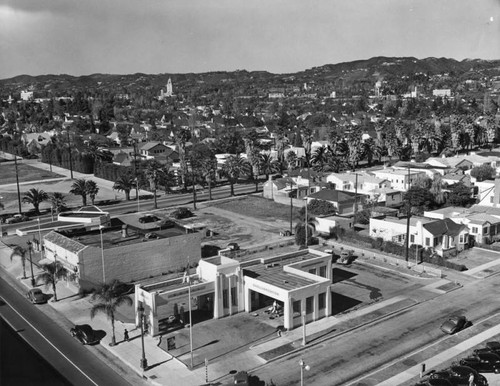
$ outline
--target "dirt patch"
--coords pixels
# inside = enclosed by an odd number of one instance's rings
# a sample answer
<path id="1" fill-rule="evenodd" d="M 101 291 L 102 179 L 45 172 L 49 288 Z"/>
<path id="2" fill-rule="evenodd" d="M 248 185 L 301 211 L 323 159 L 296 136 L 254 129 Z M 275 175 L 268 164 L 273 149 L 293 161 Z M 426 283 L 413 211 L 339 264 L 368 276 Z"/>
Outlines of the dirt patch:
<path id="1" fill-rule="evenodd" d="M 35 167 L 28 165 L 20 163 L 18 166 L 18 172 L 19 182 L 24 182 L 47 179 L 58 178 L 62 178 L 66 176 L 55 173 L 48 171 L 41 170 Z M 16 183 L 16 173 L 15 164 L 9 165 L 2 165 L 2 184 Z"/>

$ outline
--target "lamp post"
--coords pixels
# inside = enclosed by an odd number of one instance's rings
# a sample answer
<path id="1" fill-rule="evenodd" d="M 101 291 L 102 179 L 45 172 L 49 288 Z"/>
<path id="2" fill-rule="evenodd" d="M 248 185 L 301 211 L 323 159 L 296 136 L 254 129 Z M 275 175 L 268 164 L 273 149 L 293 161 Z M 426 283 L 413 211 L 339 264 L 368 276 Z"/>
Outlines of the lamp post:
<path id="1" fill-rule="evenodd" d="M 310 366 L 305 364 L 305 363 L 302 358 L 301 358 L 299 362 L 300 367 L 301 371 L 300 376 L 300 385 L 303 386 L 304 384 L 304 370 L 307 371 L 311 370 L 310 369 Z"/>
<path id="2" fill-rule="evenodd" d="M 302 341 L 302 345 L 305 346 L 307 342 L 306 341 L 306 311 L 302 311 L 301 317 L 302 316 L 303 334 Z"/>
<path id="3" fill-rule="evenodd" d="M 136 184 L 136 190 L 137 206 L 137 211 L 139 214 L 140 210 L 140 201 L 139 190 L 138 186 L 139 186 L 138 178 L 136 176 L 135 180 Z"/>
<path id="4" fill-rule="evenodd" d="M 137 310 L 139 314 L 141 331 L 142 354 L 142 357 L 140 361 L 140 368 L 146 371 L 148 367 L 148 363 L 145 355 L 144 338 L 144 329 L 143 324 L 144 312 L 144 308 L 142 304 L 142 302 L 140 302 L 138 307 Z"/>
<path id="5" fill-rule="evenodd" d="M 103 236 L 103 234 L 102 229 L 104 228 L 101 224 L 99 227 L 100 234 L 101 248 L 102 270 L 103 282 L 104 285 L 105 281 L 105 272 L 104 255 Z"/>
<path id="6" fill-rule="evenodd" d="M 70 138 L 69 127 L 67 130 L 68 146 L 69 152 L 70 170 L 71 179 L 73 179 L 73 171 L 72 158 L 72 154 Z"/>
<path id="7" fill-rule="evenodd" d="M 35 287 L 35 281 L 33 268 L 32 255 L 32 242 L 28 240 L 27 243 L 29 254 L 30 265 L 31 275 L 31 281 L 32 287 Z"/>
<path id="8" fill-rule="evenodd" d="M 292 188 L 293 180 L 290 180 L 290 234 L 293 234 L 292 217 L 293 219 L 293 205 Z"/>
<path id="9" fill-rule="evenodd" d="M 308 207 L 307 209 L 308 204 L 307 197 L 305 197 L 305 234 L 305 242 L 306 248 L 308 245 Z"/>

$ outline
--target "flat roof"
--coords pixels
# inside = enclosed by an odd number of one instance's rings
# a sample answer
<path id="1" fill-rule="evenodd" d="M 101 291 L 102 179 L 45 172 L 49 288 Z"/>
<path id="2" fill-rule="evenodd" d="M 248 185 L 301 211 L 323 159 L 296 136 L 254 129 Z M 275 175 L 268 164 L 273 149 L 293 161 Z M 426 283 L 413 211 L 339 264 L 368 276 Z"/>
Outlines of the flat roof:
<path id="1" fill-rule="evenodd" d="M 164 229 L 155 229 L 151 232 L 145 232 L 141 230 L 130 227 L 127 228 L 127 237 L 122 237 L 122 227 L 118 227 L 106 228 L 102 230 L 102 240 L 103 248 L 106 249 L 115 247 L 140 243 L 157 240 L 153 238 L 146 240 L 144 235 L 147 233 L 153 233 L 157 235 L 160 240 L 185 234 L 185 231 L 177 227 L 175 227 Z M 84 245 L 91 246 L 101 247 L 101 232 L 98 230 L 72 234 L 62 233 L 66 236 Z"/>
<path id="2" fill-rule="evenodd" d="M 285 257 L 280 261 L 273 257 L 273 263 L 265 264 L 261 263 L 244 268 L 244 275 L 247 276 L 288 291 L 317 283 L 317 281 L 283 271 L 283 266 L 311 259 L 321 257 L 311 253 L 301 255 L 287 258 Z"/>

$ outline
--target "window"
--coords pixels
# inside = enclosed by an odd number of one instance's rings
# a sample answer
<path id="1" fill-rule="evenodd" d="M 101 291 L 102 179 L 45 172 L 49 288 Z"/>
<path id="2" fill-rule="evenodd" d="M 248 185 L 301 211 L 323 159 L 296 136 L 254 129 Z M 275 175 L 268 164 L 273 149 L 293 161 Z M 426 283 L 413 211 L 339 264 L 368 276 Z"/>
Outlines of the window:
<path id="1" fill-rule="evenodd" d="M 228 291 L 229 290 L 225 289 L 223 291 L 223 308 L 229 308 L 228 299 Z"/>
<path id="2" fill-rule="evenodd" d="M 415 242 L 415 235 L 411 234 L 410 237 L 410 242 L 413 243 Z"/>
<path id="3" fill-rule="evenodd" d="M 488 227 L 483 227 L 482 232 L 484 235 L 488 234 Z"/>
<path id="4" fill-rule="evenodd" d="M 464 243 L 464 236 L 462 233 L 459 238 L 459 243 L 462 244 Z"/>
<path id="5" fill-rule="evenodd" d="M 319 276 L 326 278 L 327 276 L 326 277 L 326 272 L 327 266 L 321 266 L 319 269 Z"/>
<path id="6" fill-rule="evenodd" d="M 430 246 L 430 238 L 427 238 L 426 236 L 425 241 L 425 246 Z"/>
<path id="7" fill-rule="evenodd" d="M 477 234 L 478 232 L 478 227 L 472 227 L 472 233 L 473 233 Z"/>
<path id="8" fill-rule="evenodd" d="M 311 274 L 316 275 L 316 268 L 312 268 L 311 270 L 310 268 L 308 272 Z"/>
<path id="9" fill-rule="evenodd" d="M 313 311 L 314 297 L 309 297 L 307 298 L 306 299 L 306 312 L 307 314 L 311 314 Z"/>
<path id="10" fill-rule="evenodd" d="M 320 293 L 318 297 L 318 302 L 319 310 L 321 310 L 325 309 L 326 305 L 326 293 Z"/>
<path id="11" fill-rule="evenodd" d="M 490 196 L 490 203 L 494 203 L 494 196 Z"/>
<path id="12" fill-rule="evenodd" d="M 236 287 L 232 287 L 231 290 L 231 300 L 232 306 L 237 306 L 238 304 L 237 292 L 237 288 Z"/>

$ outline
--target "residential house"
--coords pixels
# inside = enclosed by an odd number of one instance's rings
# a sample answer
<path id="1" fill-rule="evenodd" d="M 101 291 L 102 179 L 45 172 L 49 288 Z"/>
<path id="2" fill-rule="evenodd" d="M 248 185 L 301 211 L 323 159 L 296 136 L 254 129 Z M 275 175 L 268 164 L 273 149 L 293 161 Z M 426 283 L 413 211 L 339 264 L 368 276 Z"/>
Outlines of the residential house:
<path id="1" fill-rule="evenodd" d="M 319 200 L 329 202 L 336 208 L 338 215 L 353 215 L 355 210 L 363 210 L 367 202 L 368 196 L 363 194 L 358 194 L 350 192 L 337 190 L 327 189 L 322 189 L 317 192 L 310 194 L 306 199 L 308 203 L 312 200 Z M 356 208 L 354 207 L 356 202 Z"/>
<path id="2" fill-rule="evenodd" d="M 426 176 L 425 172 L 421 171 L 397 169 L 393 168 L 383 168 L 385 169 L 375 170 L 371 171 L 372 174 L 380 179 L 389 181 L 390 185 L 393 189 L 403 191 L 407 191 L 416 180 Z"/>
<path id="3" fill-rule="evenodd" d="M 171 163 L 179 161 L 179 154 L 175 151 L 160 142 L 155 142 L 151 141 L 153 142 L 148 142 L 139 147 L 139 152 L 141 156 L 147 159 L 154 159 L 160 162 L 169 162 Z"/>

